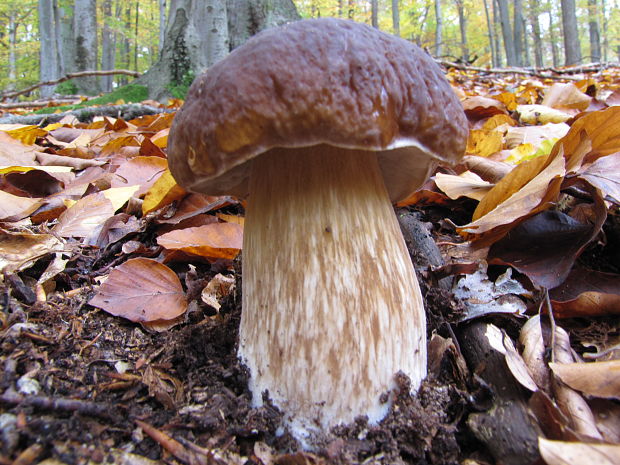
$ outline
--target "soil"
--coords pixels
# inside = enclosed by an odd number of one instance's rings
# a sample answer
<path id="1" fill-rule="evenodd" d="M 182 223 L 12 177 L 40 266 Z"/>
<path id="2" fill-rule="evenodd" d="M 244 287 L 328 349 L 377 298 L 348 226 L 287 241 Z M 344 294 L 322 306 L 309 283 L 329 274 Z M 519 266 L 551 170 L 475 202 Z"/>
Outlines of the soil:
<path id="1" fill-rule="evenodd" d="M 481 409 L 476 397 L 480 387 L 451 351 L 429 352 L 431 372 L 415 396 L 409 394 L 408 379 L 399 376 L 396 397 L 389 415 L 378 425 L 369 425 L 364 418 L 334 429 L 312 453 L 300 451 L 300 446 L 282 427 L 280 412 L 267 401 L 264 406 L 252 409 L 247 372 L 237 359 L 236 348 L 241 299 L 239 293 L 228 296 L 219 312 L 198 303 L 196 289 L 219 271 L 219 265 L 180 265 L 175 269 L 186 286 L 193 303 L 182 324 L 160 334 L 87 305 L 93 294 L 93 278 L 106 269 L 113 257 L 103 261 L 99 251 L 85 249 L 67 265 L 59 290 L 45 302 L 35 302 L 28 292 L 28 276 L 21 275 L 22 285 L 8 278 L 0 290 L 3 310 L 0 337 L 1 380 L 0 385 L 0 465 L 7 464 L 19 456 L 25 464 L 49 459 L 51 463 L 139 463 L 137 456 L 169 463 L 201 463 L 294 464 L 317 463 L 350 464 L 457 464 L 470 457 L 483 465 L 494 461 L 467 426 L 468 415 Z M 458 303 L 442 287 L 429 285 L 433 281 L 427 272 L 420 269 L 419 276 L 425 296 L 430 334 L 436 333 L 446 338 L 454 338 L 453 330 L 460 311 Z M 436 240 L 442 224 L 446 211 L 421 210 L 422 219 L 433 222 L 432 232 Z M 165 451 L 166 437 L 183 450 L 220 451 L 190 457 Z M 165 435 L 156 440 L 145 430 L 144 423 Z M 42 263 L 28 272 L 36 277 L 46 265 Z M 459 208 L 452 208 L 451 216 L 459 215 Z M 140 240 L 148 245 L 148 232 Z M 16 394 L 19 388 L 30 395 Z"/>

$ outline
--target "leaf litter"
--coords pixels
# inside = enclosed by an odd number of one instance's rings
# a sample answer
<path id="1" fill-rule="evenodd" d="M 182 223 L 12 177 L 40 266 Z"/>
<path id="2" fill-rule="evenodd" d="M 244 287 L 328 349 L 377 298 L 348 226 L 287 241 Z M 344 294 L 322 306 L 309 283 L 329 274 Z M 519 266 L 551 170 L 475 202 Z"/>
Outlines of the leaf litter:
<path id="1" fill-rule="evenodd" d="M 429 377 L 415 397 L 408 394 L 408 379 L 397 379 L 393 409 L 381 425 L 369 425 L 363 418 L 334 430 L 330 439 L 313 453 L 301 451 L 281 425 L 281 413 L 268 402 L 259 409 L 251 408 L 246 369 L 237 361 L 235 348 L 240 311 L 243 205 L 238 199 L 189 194 L 177 185 L 167 169 L 165 150 L 173 112 L 128 121 L 106 117 L 82 124 L 70 116 L 51 126 L 3 126 L 0 130 L 0 263 L 4 301 L 0 327 L 2 453 L 11 460 L 25 454 L 76 462 L 87 460 L 102 461 L 106 453 L 118 460 L 166 459 L 170 463 L 486 463 L 505 462 L 502 450 L 475 425 L 477 412 L 504 408 L 499 391 L 476 375 L 483 363 L 461 353 L 460 332 L 482 321 L 493 321 L 484 334 L 512 377 L 505 381 L 526 387 L 518 403 L 537 424 L 538 443 L 528 443 L 528 449 L 547 463 L 582 463 L 595 452 L 611 462 L 616 455 L 620 424 L 604 412 L 616 412 L 620 336 L 616 318 L 620 285 L 620 224 L 618 205 L 620 198 L 620 115 L 618 70 L 611 69 L 569 84 L 451 70 L 447 73 L 462 99 L 471 129 L 465 161 L 453 170 L 443 168 L 419 191 L 400 204 L 427 222 L 444 264 L 418 269 L 434 336 L 429 339 Z M 444 285 L 453 274 L 454 289 Z"/>

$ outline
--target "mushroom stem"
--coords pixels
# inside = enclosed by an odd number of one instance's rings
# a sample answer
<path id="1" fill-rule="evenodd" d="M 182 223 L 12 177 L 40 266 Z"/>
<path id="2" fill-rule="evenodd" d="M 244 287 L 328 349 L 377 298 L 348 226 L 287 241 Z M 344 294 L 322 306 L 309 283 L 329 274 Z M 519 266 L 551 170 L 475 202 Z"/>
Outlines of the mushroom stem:
<path id="1" fill-rule="evenodd" d="M 357 415 L 366 415 L 373 424 L 383 418 L 390 406 L 386 394 L 393 386 L 394 374 L 401 371 L 410 377 L 414 390 L 426 375 L 426 351 L 425 316 L 420 290 L 410 258 L 385 188 L 376 153 L 319 145 L 298 149 L 274 149 L 252 161 L 243 248 L 243 311 L 240 332 L 239 355 L 251 371 L 250 387 L 256 405 L 261 405 L 264 390 L 285 415 L 285 419 L 298 438 L 353 420 Z"/>

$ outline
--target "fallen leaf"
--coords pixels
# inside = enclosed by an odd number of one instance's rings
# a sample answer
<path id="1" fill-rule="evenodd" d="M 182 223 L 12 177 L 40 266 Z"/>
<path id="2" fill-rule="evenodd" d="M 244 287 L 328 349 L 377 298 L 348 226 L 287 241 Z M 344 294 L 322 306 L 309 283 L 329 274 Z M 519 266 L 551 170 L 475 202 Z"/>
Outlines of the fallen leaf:
<path id="1" fill-rule="evenodd" d="M 94 233 L 109 218 L 114 215 L 114 208 L 112 203 L 101 191 L 84 197 L 76 202 L 75 204 L 61 214 L 57 223 L 52 230 L 57 234 L 63 237 L 86 237 Z"/>
<path id="2" fill-rule="evenodd" d="M 111 187 L 124 187 L 137 185 L 141 187 L 135 195 L 139 197 L 145 194 L 157 180 L 167 169 L 167 160 L 160 157 L 149 157 L 137 156 L 122 164 L 116 171 L 115 176 L 112 181 Z"/>
<path id="3" fill-rule="evenodd" d="M 590 465 L 594 464 L 601 465 L 617 465 L 620 461 L 620 445 L 613 445 L 592 443 L 553 441 L 539 437 L 539 447 L 542 457 L 548 465 Z"/>
<path id="4" fill-rule="evenodd" d="M 219 273 L 213 277 L 201 292 L 201 300 L 208 305 L 212 307 L 217 311 L 219 311 L 221 307 L 220 301 L 227 296 L 234 290 L 235 282 L 235 278 L 232 276 L 227 276 Z"/>
<path id="5" fill-rule="evenodd" d="M 152 259 L 142 258 L 134 258 L 111 270 L 109 277 L 100 287 L 94 298 L 88 303 L 116 316 L 120 316 L 135 322 L 149 322 L 159 320 L 171 320 L 185 312 L 187 305 L 183 288 L 176 274 L 169 268 Z"/>
<path id="6" fill-rule="evenodd" d="M 553 372 L 557 376 L 566 384 L 572 388 L 582 392 L 587 395 L 598 397 L 620 399 L 620 360 L 585 363 L 550 363 L 549 365 Z"/>
<path id="7" fill-rule="evenodd" d="M 495 99 L 485 97 L 476 96 L 472 97 L 469 97 L 462 101 L 463 107 L 468 118 L 479 119 L 493 116 L 499 114 L 506 114 L 507 112 L 505 105 L 501 102 Z"/>
<path id="8" fill-rule="evenodd" d="M 541 103 L 543 105 L 562 110 L 568 110 L 585 111 L 588 107 L 592 99 L 587 95 L 579 90 L 573 83 L 555 83 L 545 91 L 545 95 Z"/>
<path id="9" fill-rule="evenodd" d="M 601 191 L 606 199 L 620 205 L 620 152 L 602 157 L 597 159 L 591 164 L 579 171 L 579 176 Z"/>
<path id="10" fill-rule="evenodd" d="M 534 125 L 539 124 L 543 125 L 549 123 L 562 123 L 570 119 L 572 115 L 566 112 L 543 105 L 533 104 L 531 105 L 519 105 L 516 110 L 516 111 L 519 116 L 520 123 Z"/>
<path id="11" fill-rule="evenodd" d="M 60 252 L 64 250 L 64 245 L 59 239 L 52 235 L 46 234 L 16 233 L 0 230 L 0 271 L 8 273 L 17 272 L 28 268 L 37 260 L 51 253 Z"/>
<path id="12" fill-rule="evenodd" d="M 39 208 L 44 203 L 44 199 L 17 196 L 4 191 L 0 189 L 0 219 L 7 221 L 16 221 L 27 217 Z"/>
<path id="13" fill-rule="evenodd" d="M 501 132 L 494 130 L 489 131 L 485 130 L 473 130 L 469 132 L 466 153 L 476 155 L 483 157 L 487 157 L 503 149 L 503 135 Z"/>
<path id="14" fill-rule="evenodd" d="M 452 200 L 464 196 L 480 201 L 493 186 L 493 184 L 489 183 L 470 171 L 466 171 L 457 176 L 440 173 L 436 173 L 435 182 L 438 188 L 445 192 Z"/>
<path id="15" fill-rule="evenodd" d="M 187 193 L 181 186 L 179 186 L 171 174 L 169 169 L 166 169 L 163 173 L 146 193 L 142 206 L 142 213 L 145 215 L 164 206 L 168 205 L 174 201 L 182 199 Z"/>
<path id="16" fill-rule="evenodd" d="M 238 254 L 242 247 L 243 228 L 240 225 L 232 223 L 216 223 L 203 226 L 179 230 L 175 230 L 158 237 L 157 243 L 168 250 L 177 250 L 211 259 L 234 259 Z"/>

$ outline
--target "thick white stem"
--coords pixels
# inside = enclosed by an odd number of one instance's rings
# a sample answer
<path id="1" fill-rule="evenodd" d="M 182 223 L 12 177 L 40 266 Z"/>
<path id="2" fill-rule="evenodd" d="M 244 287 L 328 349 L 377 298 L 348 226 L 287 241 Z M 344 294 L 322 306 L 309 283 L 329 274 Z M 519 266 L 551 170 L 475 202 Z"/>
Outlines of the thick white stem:
<path id="1" fill-rule="evenodd" d="M 394 374 L 400 370 L 409 376 L 415 390 L 426 374 L 425 316 L 420 292 L 413 267 L 385 188 L 375 152 L 342 149 L 323 145 L 299 149 L 275 149 L 254 160 L 250 178 L 250 193 L 245 224 L 243 252 L 243 309 L 240 333 L 239 355 L 251 371 L 251 388 L 256 406 L 261 403 L 264 390 L 285 414 L 285 419 L 298 437 L 351 421 L 358 415 L 368 415 L 371 422 L 377 422 L 386 414 L 389 404 L 383 395 L 393 386 Z"/>

